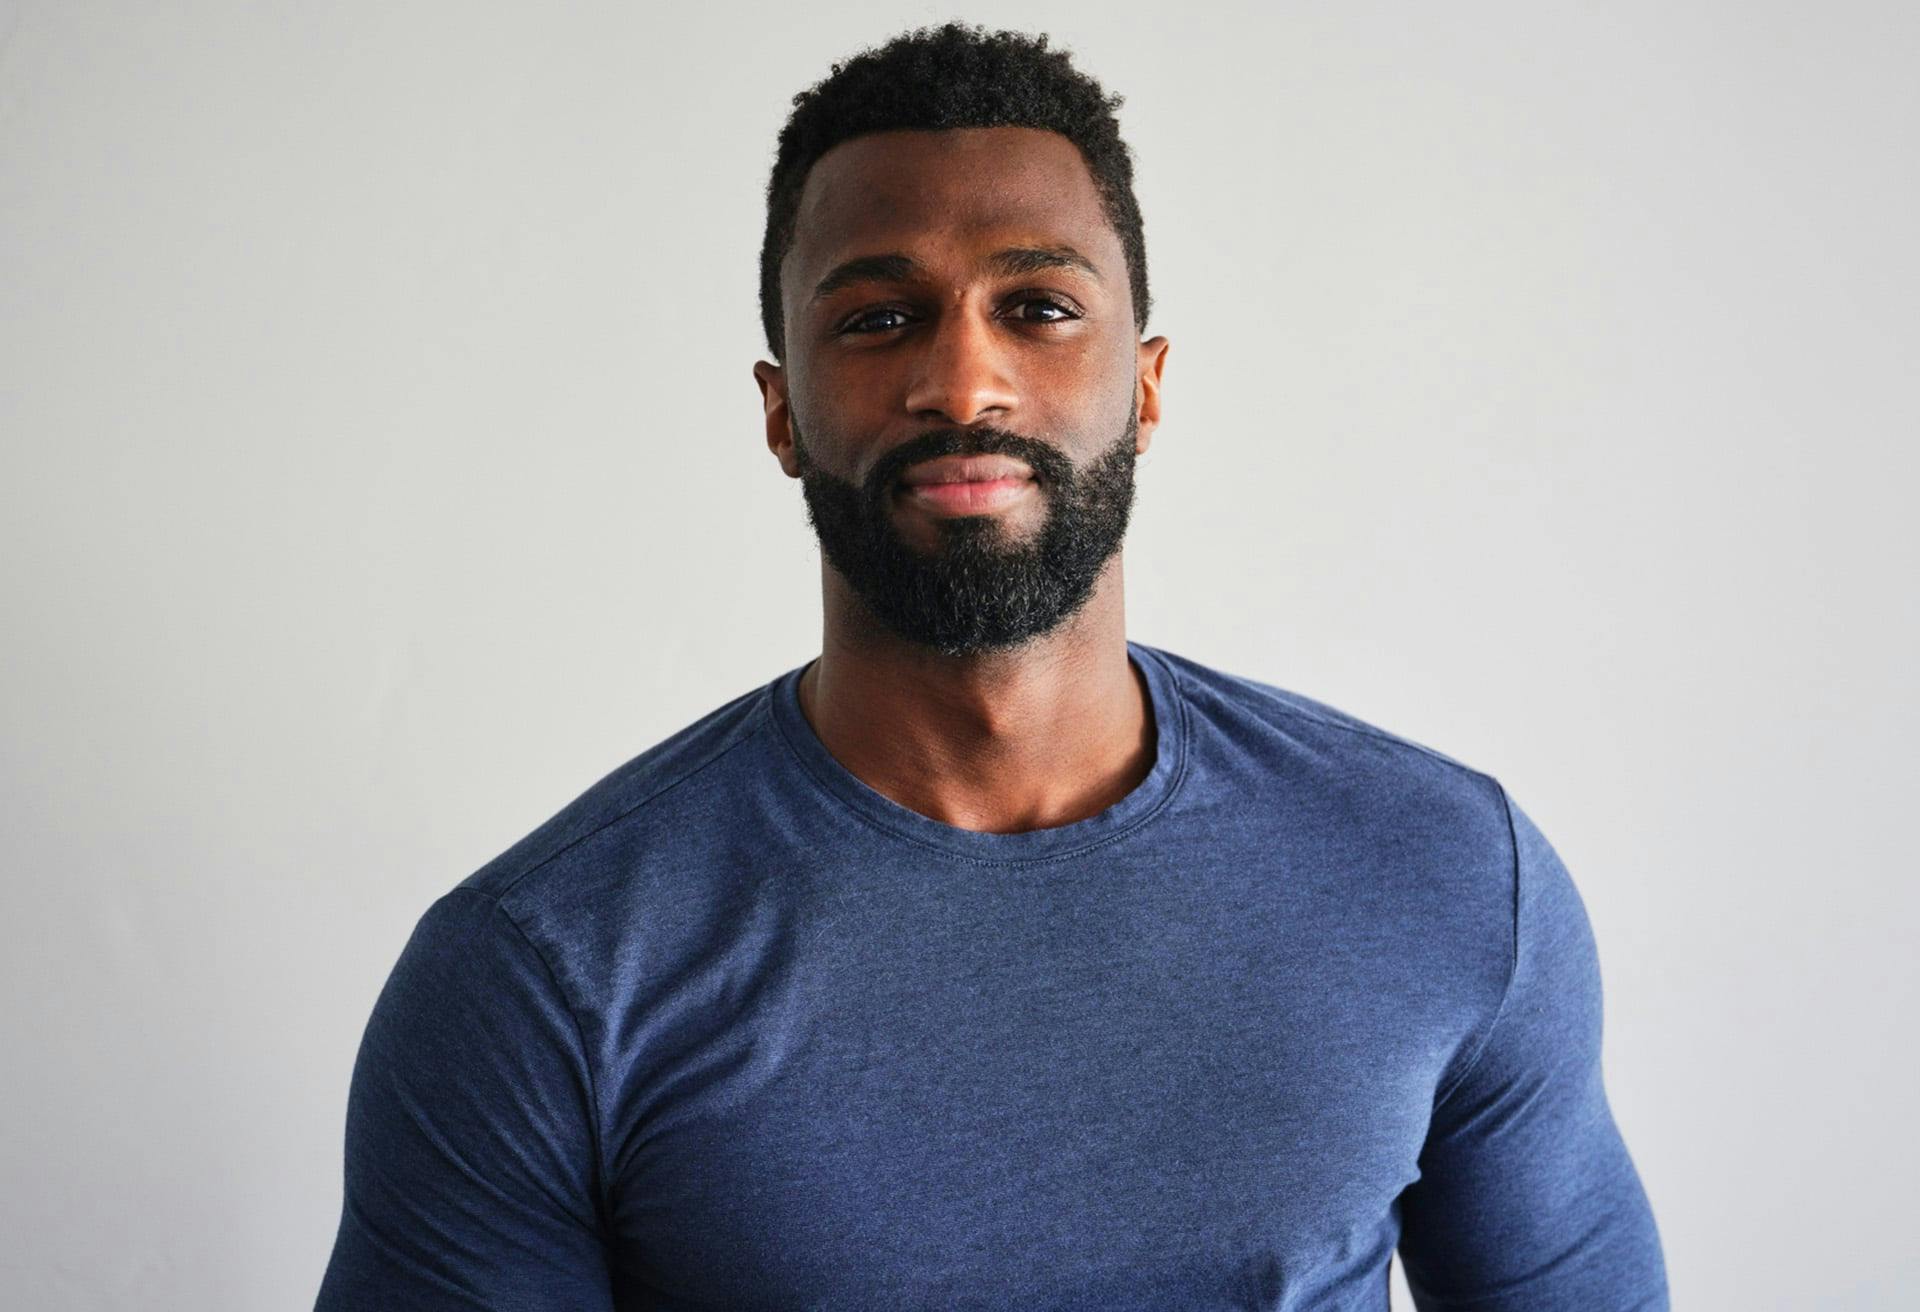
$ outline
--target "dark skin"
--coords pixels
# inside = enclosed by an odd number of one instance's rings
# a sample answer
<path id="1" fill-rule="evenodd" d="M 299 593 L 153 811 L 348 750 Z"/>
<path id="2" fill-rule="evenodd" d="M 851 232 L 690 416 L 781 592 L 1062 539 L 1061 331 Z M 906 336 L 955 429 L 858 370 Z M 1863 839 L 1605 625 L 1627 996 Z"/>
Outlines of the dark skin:
<path id="1" fill-rule="evenodd" d="M 1137 418 L 1136 454 L 1145 453 L 1158 422 L 1166 338 L 1139 339 L 1123 250 L 1078 149 L 1064 136 L 1033 128 L 885 132 L 844 142 L 814 164 L 803 192 L 795 240 L 782 266 L 785 365 L 756 362 L 769 447 L 789 477 L 800 478 L 791 427 L 796 420 L 816 462 L 857 482 L 885 452 L 931 427 L 992 425 L 1045 441 L 1081 468 L 1126 429 L 1128 404 Z M 1016 648 L 954 658 L 907 641 L 878 623 L 839 573 L 822 559 L 823 647 L 798 688 L 803 712 L 828 751 L 863 782 L 903 806 L 958 828 L 1005 833 L 1060 826 L 1098 814 L 1125 797 L 1150 771 L 1156 749 L 1148 692 L 1127 658 L 1121 553 L 1113 554 L 1085 606 L 1058 627 Z M 1008 542 L 1035 535 L 1046 511 L 1046 487 L 1038 483 L 992 513 Z M 917 266 L 903 277 L 864 276 L 818 297 L 814 291 L 828 273 L 857 256 L 906 255 Z M 890 502 L 899 534 L 916 549 L 938 545 L 937 510 L 902 492 Z M 1012 248 L 1075 252 L 1089 263 L 1009 272 L 991 257 Z M 1065 319 L 1035 297 L 1064 301 L 1078 316 Z M 868 331 L 837 332 L 853 320 Z"/>

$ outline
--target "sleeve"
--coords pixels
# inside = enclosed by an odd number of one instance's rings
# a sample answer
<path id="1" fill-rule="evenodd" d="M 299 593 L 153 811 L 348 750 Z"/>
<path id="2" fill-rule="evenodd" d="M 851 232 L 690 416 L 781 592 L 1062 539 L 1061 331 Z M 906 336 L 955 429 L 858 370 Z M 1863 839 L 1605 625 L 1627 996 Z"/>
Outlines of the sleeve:
<path id="1" fill-rule="evenodd" d="M 462 887 L 445 895 L 423 915 L 375 1004 L 353 1068 L 346 1118 L 344 1200 L 339 1230 L 317 1299 L 316 1312 L 560 1309 L 584 1312 L 613 1308 L 603 1232 L 592 1085 L 578 1026 L 545 961 L 495 897 Z"/>
<path id="2" fill-rule="evenodd" d="M 1515 850 L 1514 957 L 1506 992 L 1482 1040 L 1463 1057 L 1465 1064 L 1439 1091 L 1415 1181 L 1402 1195 L 1400 1251 L 1410 1292 L 1420 1312 L 1665 1312 L 1669 1305 L 1662 1247 L 1646 1193 L 1607 1103 L 1601 1068 L 1602 1000 L 1597 948 L 1584 903 L 1547 839 L 1503 793 Z"/>

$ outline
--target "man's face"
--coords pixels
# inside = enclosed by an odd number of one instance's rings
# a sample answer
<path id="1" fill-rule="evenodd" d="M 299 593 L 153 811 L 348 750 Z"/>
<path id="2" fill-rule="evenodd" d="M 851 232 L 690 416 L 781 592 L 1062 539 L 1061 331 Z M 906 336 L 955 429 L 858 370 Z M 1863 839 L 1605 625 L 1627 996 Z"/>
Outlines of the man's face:
<path id="1" fill-rule="evenodd" d="M 1052 630 L 1083 607 L 1124 537 L 1134 494 L 1133 467 L 1158 418 L 1158 381 L 1166 343 L 1137 339 L 1124 254 L 1077 147 L 1060 135 L 1021 127 L 878 134 L 843 143 L 816 162 L 802 195 L 796 237 L 783 265 L 785 366 L 756 365 L 767 409 L 769 445 L 802 485 L 809 517 L 827 560 L 877 618 L 907 640 L 953 656 L 1009 648 Z"/>

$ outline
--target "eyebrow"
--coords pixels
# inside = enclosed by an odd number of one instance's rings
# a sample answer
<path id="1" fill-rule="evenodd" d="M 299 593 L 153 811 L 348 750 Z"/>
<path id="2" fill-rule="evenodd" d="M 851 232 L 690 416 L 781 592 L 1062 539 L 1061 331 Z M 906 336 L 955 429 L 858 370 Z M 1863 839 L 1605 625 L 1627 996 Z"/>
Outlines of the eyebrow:
<path id="1" fill-rule="evenodd" d="M 905 254 L 889 253 L 856 257 L 835 266 L 815 285 L 810 304 L 844 288 L 866 282 L 908 282 L 924 273 L 924 267 Z M 1060 269 L 1078 272 L 1098 282 L 1104 281 L 1092 261 L 1071 246 L 1056 246 L 1007 248 L 994 253 L 986 262 L 994 272 L 1013 276 Z"/>

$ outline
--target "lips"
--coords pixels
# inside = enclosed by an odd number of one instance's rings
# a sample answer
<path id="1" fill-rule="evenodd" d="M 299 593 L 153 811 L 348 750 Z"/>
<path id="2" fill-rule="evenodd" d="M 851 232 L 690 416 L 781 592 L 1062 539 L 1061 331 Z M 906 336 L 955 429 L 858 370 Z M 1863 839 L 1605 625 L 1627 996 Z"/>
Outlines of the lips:
<path id="1" fill-rule="evenodd" d="M 1023 462 L 1010 457 L 993 455 L 965 455 L 940 457 L 915 464 L 902 474 L 901 483 L 906 486 L 959 483 L 989 483 L 1007 479 L 1030 480 L 1034 477 L 1031 468 Z"/>

